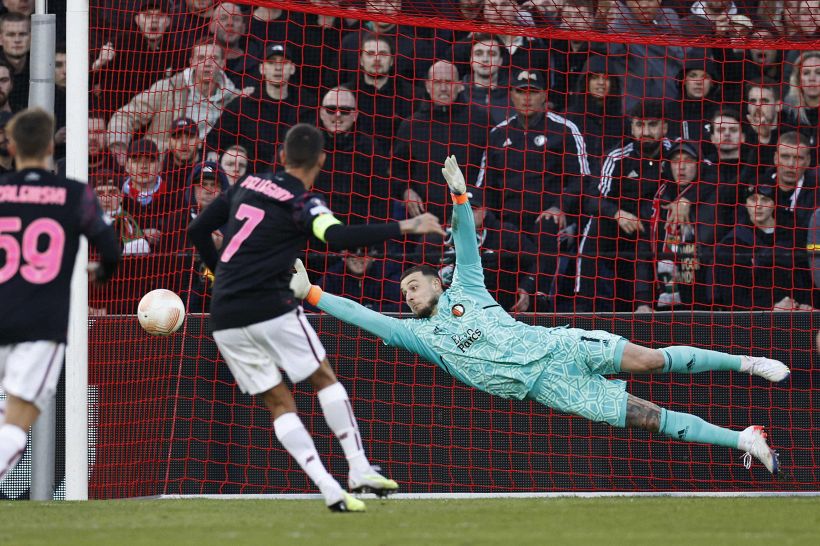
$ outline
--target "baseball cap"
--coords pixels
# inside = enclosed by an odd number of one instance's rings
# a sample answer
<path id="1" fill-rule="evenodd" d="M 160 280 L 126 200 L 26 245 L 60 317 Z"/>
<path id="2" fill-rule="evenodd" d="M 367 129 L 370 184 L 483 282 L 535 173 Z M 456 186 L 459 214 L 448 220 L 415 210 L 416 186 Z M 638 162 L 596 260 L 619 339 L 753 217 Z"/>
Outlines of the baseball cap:
<path id="1" fill-rule="evenodd" d="M 191 186 L 198 184 L 202 178 L 209 178 L 217 181 L 221 189 L 226 190 L 229 186 L 229 182 L 226 175 L 220 170 L 216 162 L 211 161 L 207 161 L 193 167 L 188 179 L 188 185 Z"/>
<path id="2" fill-rule="evenodd" d="M 155 158 L 159 156 L 159 150 L 156 144 L 151 139 L 140 139 L 133 141 L 129 144 L 127 153 L 128 157 L 151 157 Z"/>
<path id="3" fill-rule="evenodd" d="M 520 70 L 514 74 L 511 83 L 511 87 L 516 88 L 534 88 L 545 91 L 546 87 L 543 76 L 539 70 Z"/>
<path id="4" fill-rule="evenodd" d="M 189 118 L 180 118 L 173 121 L 171 128 L 171 134 L 176 135 L 181 133 L 193 135 L 198 133 L 198 128 L 196 122 Z"/>
<path id="5" fill-rule="evenodd" d="M 684 153 L 695 159 L 699 159 L 700 155 L 696 146 L 688 142 L 682 141 L 674 141 L 668 151 L 666 151 L 664 155 L 668 160 L 680 153 Z"/>
<path id="6" fill-rule="evenodd" d="M 274 56 L 280 56 L 292 61 L 292 56 L 291 56 L 287 46 L 283 43 L 274 42 L 266 45 L 264 53 L 264 59 L 266 60 Z"/>
<path id="7" fill-rule="evenodd" d="M 747 186 L 744 192 L 742 192 L 742 201 L 744 204 L 746 200 L 753 195 L 758 194 L 769 198 L 775 201 L 776 190 L 773 184 L 758 183 L 756 184 Z"/>

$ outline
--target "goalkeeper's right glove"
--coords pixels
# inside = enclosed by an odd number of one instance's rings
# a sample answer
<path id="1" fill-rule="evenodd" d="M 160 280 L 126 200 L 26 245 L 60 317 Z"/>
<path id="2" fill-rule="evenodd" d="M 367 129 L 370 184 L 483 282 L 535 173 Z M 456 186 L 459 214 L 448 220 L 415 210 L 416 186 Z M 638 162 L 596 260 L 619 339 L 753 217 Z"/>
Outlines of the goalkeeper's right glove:
<path id="1" fill-rule="evenodd" d="M 466 184 L 464 176 L 459 167 L 456 157 L 452 155 L 445 160 L 442 172 L 452 194 L 457 195 L 462 195 L 466 193 Z"/>

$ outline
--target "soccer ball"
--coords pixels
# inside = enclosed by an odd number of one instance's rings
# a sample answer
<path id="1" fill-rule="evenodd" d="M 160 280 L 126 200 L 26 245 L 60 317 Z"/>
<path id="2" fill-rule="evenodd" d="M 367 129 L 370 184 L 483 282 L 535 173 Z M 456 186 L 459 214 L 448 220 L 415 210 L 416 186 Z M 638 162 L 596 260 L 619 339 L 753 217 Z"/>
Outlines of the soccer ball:
<path id="1" fill-rule="evenodd" d="M 177 294 L 167 289 L 156 289 L 144 295 L 138 306 L 138 319 L 143 329 L 150 334 L 157 336 L 167 336 L 177 331 L 183 323 L 185 318 L 185 308 L 183 302 Z"/>

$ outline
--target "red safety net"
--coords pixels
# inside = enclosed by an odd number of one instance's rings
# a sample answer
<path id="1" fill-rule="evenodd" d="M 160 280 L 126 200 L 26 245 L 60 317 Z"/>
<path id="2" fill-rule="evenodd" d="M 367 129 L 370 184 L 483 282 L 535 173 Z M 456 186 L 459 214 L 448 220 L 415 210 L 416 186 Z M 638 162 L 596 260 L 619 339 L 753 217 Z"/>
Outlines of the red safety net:
<path id="1" fill-rule="evenodd" d="M 382 222 L 432 212 L 448 225 L 451 213 L 441 167 L 446 156 L 456 155 L 470 185 L 487 287 L 503 307 L 534 323 L 604 328 L 651 346 L 687 343 L 729 352 L 775 355 L 794 368 L 791 384 L 776 385 L 723 373 L 630 378 L 629 391 L 675 410 L 694 413 L 723 426 L 772 425 L 771 436 L 790 470 L 786 481 L 775 484 L 739 465 L 739 453 L 589 423 L 530 403 L 497 400 L 462 386 L 433 365 L 375 343 L 371 336 L 327 317 L 311 316 L 340 378 L 348 387 L 371 458 L 411 491 L 816 489 L 820 483 L 817 371 L 812 336 L 816 289 L 818 128 L 820 120 L 820 6 L 813 1 L 595 2 L 584 0 L 421 0 L 311 1 L 234 3 L 150 1 L 100 4 L 91 12 L 89 178 L 122 238 L 125 263 L 108 287 L 91 289 L 91 378 L 95 452 L 91 492 L 96 497 L 212 492 L 309 492 L 313 489 L 276 441 L 266 409 L 237 390 L 208 333 L 210 279 L 185 235 L 186 226 L 213 198 L 248 173 L 279 169 L 277 152 L 289 127 L 302 121 L 318 126 L 325 136 L 326 161 L 315 188 L 344 223 Z M 409 238 L 340 254 L 311 243 L 305 259 L 312 277 L 329 292 L 350 297 L 378 311 L 408 314 L 397 284 L 402 270 L 421 262 L 439 267 L 446 282 L 455 259 L 450 238 Z M 138 298 L 155 287 L 180 293 L 190 313 L 184 328 L 171 339 L 150 338 L 134 325 Z M 344 477 L 345 463 L 307 386 L 295 387 L 300 409 L 333 473 Z"/>

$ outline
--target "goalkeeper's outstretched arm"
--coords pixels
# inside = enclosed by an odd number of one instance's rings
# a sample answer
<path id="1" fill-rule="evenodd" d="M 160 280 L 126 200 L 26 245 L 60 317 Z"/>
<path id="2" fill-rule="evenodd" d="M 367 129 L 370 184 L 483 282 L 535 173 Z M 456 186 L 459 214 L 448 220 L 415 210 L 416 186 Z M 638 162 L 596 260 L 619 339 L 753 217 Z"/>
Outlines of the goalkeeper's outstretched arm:
<path id="1" fill-rule="evenodd" d="M 452 227 L 453 237 L 456 253 L 456 267 L 454 277 L 454 283 L 459 282 L 465 285 L 474 285 L 483 289 L 485 288 L 483 273 L 483 268 L 477 242 L 475 223 L 471 206 L 469 202 L 465 180 L 454 155 L 446 159 L 442 172 L 449 186 L 454 204 L 454 210 Z"/>

